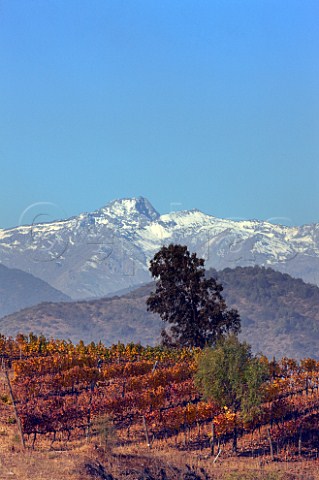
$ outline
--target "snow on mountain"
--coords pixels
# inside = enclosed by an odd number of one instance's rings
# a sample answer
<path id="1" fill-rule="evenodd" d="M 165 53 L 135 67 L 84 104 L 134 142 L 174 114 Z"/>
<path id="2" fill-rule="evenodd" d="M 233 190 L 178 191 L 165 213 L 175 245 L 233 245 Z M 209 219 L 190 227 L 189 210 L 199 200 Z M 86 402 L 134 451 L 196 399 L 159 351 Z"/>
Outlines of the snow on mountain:
<path id="1" fill-rule="evenodd" d="M 299 227 L 288 227 L 254 220 L 236 221 L 217 218 L 196 210 L 172 212 L 160 216 L 147 199 L 139 197 L 115 200 L 104 207 L 91 213 L 84 213 L 63 221 L 22 226 L 7 230 L 0 230 L 0 262 L 9 267 L 19 268 L 44 280 L 73 298 L 98 297 L 149 281 L 148 263 L 156 251 L 164 244 L 179 243 L 187 245 L 189 249 L 206 259 L 206 267 L 222 268 L 239 266 L 266 265 L 309 282 L 319 284 L 319 224 L 306 225 Z"/>

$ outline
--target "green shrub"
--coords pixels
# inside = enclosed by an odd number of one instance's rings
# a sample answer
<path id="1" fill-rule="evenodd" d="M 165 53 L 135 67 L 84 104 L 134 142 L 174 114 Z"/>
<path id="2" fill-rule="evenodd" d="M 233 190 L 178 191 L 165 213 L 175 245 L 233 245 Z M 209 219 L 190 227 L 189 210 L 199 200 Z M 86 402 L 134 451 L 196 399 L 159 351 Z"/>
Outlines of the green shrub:
<path id="1" fill-rule="evenodd" d="M 6 394 L 4 394 L 0 396 L 0 400 L 4 403 L 10 405 L 11 405 L 11 401 L 8 395 Z"/>
<path id="2" fill-rule="evenodd" d="M 10 424 L 14 424 L 16 423 L 16 419 L 13 417 L 8 417 L 7 419 L 7 423 Z"/>
<path id="3" fill-rule="evenodd" d="M 98 437 L 99 445 L 105 452 L 111 450 L 116 443 L 116 432 L 112 422 L 111 422 L 107 416 L 103 416 L 96 418 L 93 424 L 94 431 Z"/>

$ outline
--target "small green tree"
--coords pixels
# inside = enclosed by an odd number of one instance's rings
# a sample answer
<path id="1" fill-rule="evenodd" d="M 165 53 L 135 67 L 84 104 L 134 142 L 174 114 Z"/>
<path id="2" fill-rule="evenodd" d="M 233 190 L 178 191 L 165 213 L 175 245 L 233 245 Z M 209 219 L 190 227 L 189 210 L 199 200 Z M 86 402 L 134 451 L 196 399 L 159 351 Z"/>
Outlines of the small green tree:
<path id="1" fill-rule="evenodd" d="M 241 343 L 235 335 L 232 335 L 227 338 L 220 341 L 214 349 L 210 348 L 206 348 L 200 357 L 197 371 L 195 375 L 195 381 L 205 399 L 209 399 L 221 408 L 225 406 L 232 410 L 236 415 L 240 412 L 246 415 L 250 415 L 256 412 L 263 400 L 263 394 L 262 385 L 269 379 L 269 370 L 266 364 L 259 357 L 252 354 L 250 345 L 246 343 Z M 233 443 L 233 450 L 237 452 L 237 429 L 235 420 Z"/>
<path id="2" fill-rule="evenodd" d="M 111 452 L 113 447 L 116 445 L 117 438 L 115 429 L 113 424 L 107 415 L 102 415 L 94 420 L 93 427 L 98 439 L 99 439 L 100 445 L 104 452 Z"/>
<path id="3" fill-rule="evenodd" d="M 221 294 L 223 287 L 212 278 L 205 278 L 204 260 L 197 257 L 196 253 L 190 254 L 186 246 L 172 244 L 167 247 L 163 246 L 150 262 L 150 272 L 157 281 L 156 286 L 156 291 L 151 293 L 147 301 L 148 310 L 159 314 L 164 321 L 170 324 L 170 331 L 162 330 L 162 344 L 170 346 L 204 347 L 206 345 L 214 345 L 217 340 L 230 332 L 238 332 L 240 328 L 240 318 L 237 310 L 232 309 L 228 310 L 225 302 Z"/>

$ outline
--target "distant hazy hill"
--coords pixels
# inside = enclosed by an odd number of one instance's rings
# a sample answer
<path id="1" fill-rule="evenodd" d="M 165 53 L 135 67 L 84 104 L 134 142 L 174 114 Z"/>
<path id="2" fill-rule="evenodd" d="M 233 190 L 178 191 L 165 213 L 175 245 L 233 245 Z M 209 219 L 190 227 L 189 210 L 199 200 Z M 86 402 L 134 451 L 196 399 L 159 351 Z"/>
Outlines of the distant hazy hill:
<path id="1" fill-rule="evenodd" d="M 144 344 L 154 344 L 158 341 L 162 323 L 159 317 L 150 314 L 146 311 L 145 300 L 151 289 L 150 284 L 123 296 L 100 299 L 96 300 L 65 303 L 43 303 L 8 316 L 0 320 L 0 332 L 12 336 L 19 332 L 27 333 L 31 332 L 43 334 L 50 337 L 70 339 L 74 341 L 84 340 L 86 342 L 102 340 L 106 343 L 117 343 L 119 339 L 124 342 L 139 341 Z"/>
<path id="2" fill-rule="evenodd" d="M 319 288 L 270 269 L 255 267 L 238 267 L 234 269 L 226 269 L 220 272 L 210 271 L 224 286 L 224 296 L 229 307 L 237 307 L 242 317 L 242 337 L 252 344 L 254 351 L 261 351 L 270 357 L 274 355 L 278 357 L 286 356 L 301 357 L 311 356 L 319 359 Z M 106 343 L 138 341 L 144 344 L 154 344 L 158 341 L 162 323 L 160 319 L 146 311 L 145 301 L 154 285 L 149 284 L 120 297 L 105 298 L 97 300 L 66 303 L 46 303 L 6 317 L 0 321 L 0 332 L 10 336 L 20 332 L 27 333 L 31 331 L 49 336 L 77 340 L 82 339 L 87 342 L 101 339 Z"/>
<path id="3" fill-rule="evenodd" d="M 36 305 L 41 302 L 48 301 L 57 302 L 69 300 L 69 297 L 51 286 L 47 283 L 29 274 L 18 269 L 12 269 L 0 264 L 0 317 L 4 316 L 30 306 Z"/>
<path id="4" fill-rule="evenodd" d="M 262 351 L 268 355 L 283 356 L 283 355 L 304 357 L 311 356 L 319 359 L 319 288 L 315 286 L 268 268 L 256 267 L 238 267 L 234 269 L 227 268 L 219 272 L 209 269 L 208 274 L 215 277 L 224 287 L 224 295 L 228 306 L 234 306 L 239 310 L 242 320 L 242 337 L 253 345 L 255 351 Z"/>

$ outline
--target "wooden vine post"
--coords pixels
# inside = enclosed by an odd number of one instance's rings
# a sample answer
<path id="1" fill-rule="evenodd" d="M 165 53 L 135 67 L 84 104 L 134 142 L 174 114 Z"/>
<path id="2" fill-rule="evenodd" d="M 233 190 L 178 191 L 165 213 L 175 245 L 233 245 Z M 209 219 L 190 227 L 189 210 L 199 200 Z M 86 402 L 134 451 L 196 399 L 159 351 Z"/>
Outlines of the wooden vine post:
<path id="1" fill-rule="evenodd" d="M 18 414 L 11 385 L 7 369 L 6 367 L 5 370 L 4 370 L 8 386 L 9 390 L 10 397 L 13 407 L 16 420 L 20 435 L 22 447 L 25 449 L 25 442 L 22 429 L 21 423 Z"/>
<path id="2" fill-rule="evenodd" d="M 91 434 L 91 411 L 93 396 L 95 386 L 95 382 L 94 379 L 91 383 L 90 388 L 90 395 L 88 407 L 87 416 L 87 422 L 86 441 L 88 442 L 90 438 Z"/>
<path id="3" fill-rule="evenodd" d="M 267 435 L 269 443 L 270 451 L 270 456 L 272 461 L 274 461 L 274 457 L 273 446 L 270 430 L 271 429 L 267 428 Z"/>
<path id="4" fill-rule="evenodd" d="M 298 447 L 298 453 L 299 457 L 301 456 L 302 452 L 302 427 L 300 427 L 299 430 Z"/>
<path id="5" fill-rule="evenodd" d="M 145 416 L 142 416 L 144 429 L 147 443 L 147 445 L 150 449 L 151 447 L 151 443 L 150 445 L 148 430 L 146 422 Z"/>

